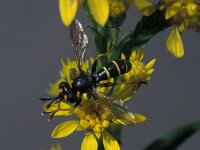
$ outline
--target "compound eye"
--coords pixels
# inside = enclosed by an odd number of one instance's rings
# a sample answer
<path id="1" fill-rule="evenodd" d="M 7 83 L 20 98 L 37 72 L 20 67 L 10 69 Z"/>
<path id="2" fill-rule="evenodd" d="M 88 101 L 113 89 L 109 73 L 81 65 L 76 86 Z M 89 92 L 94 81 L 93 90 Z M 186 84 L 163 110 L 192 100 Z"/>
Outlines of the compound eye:
<path id="1" fill-rule="evenodd" d="M 67 89 L 71 86 L 66 82 L 61 82 L 59 85 L 59 89 L 65 89 L 63 88 Z"/>

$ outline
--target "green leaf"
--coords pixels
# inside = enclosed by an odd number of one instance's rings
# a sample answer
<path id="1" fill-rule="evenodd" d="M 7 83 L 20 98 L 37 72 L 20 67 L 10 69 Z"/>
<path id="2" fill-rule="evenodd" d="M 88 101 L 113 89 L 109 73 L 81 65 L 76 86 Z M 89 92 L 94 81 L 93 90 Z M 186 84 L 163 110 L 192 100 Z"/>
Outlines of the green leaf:
<path id="1" fill-rule="evenodd" d="M 108 132 L 117 139 L 118 142 L 121 143 L 121 139 L 122 125 L 116 124 L 110 124 L 110 127 L 108 128 Z"/>
<path id="2" fill-rule="evenodd" d="M 110 124 L 110 126 L 107 131 L 109 134 L 110 134 L 117 140 L 120 145 L 121 145 L 121 138 L 122 126 L 117 124 Z M 98 150 L 105 150 L 104 147 L 103 143 L 103 139 L 102 136 L 101 136 L 98 142 Z"/>
<path id="3" fill-rule="evenodd" d="M 125 55 L 129 57 L 132 51 L 132 50 L 136 50 L 143 47 L 148 42 L 158 33 L 163 30 L 171 26 L 170 20 L 165 21 L 165 16 L 163 12 L 159 10 L 157 10 L 150 16 L 143 16 L 141 20 L 137 23 L 135 30 L 131 31 L 127 34 L 124 37 L 119 44 L 118 48 L 119 54 L 119 55 L 123 52 Z"/>
<path id="4" fill-rule="evenodd" d="M 109 19 L 109 23 L 112 29 L 113 28 L 119 28 L 124 22 L 126 18 L 126 13 L 124 13 L 120 15 L 115 17 L 110 17 Z"/>
<path id="5" fill-rule="evenodd" d="M 111 30 L 107 23 L 104 27 L 102 27 L 95 22 L 89 10 L 87 1 L 84 1 L 83 4 L 83 9 L 88 20 L 90 24 L 90 29 L 92 29 L 92 34 L 94 38 L 94 42 L 96 47 L 96 55 L 102 54 L 106 53 L 108 49 L 111 45 L 112 41 Z M 98 69 L 97 70 L 102 67 L 102 65 L 106 64 L 107 63 L 104 58 L 103 60 L 99 60 L 97 66 Z"/>
<path id="6" fill-rule="evenodd" d="M 160 137 L 147 147 L 143 150 L 174 150 L 179 146 L 188 138 L 192 135 L 199 130 L 200 130 L 200 122 L 195 122 L 197 123 L 194 123 L 177 128 L 165 134 Z"/>

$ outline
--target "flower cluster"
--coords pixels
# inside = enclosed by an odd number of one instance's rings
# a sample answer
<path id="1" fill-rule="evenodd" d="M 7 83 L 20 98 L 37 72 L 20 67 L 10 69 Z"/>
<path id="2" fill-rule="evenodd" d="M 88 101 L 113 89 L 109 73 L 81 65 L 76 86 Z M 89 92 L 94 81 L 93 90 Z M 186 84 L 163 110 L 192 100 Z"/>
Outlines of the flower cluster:
<path id="1" fill-rule="evenodd" d="M 128 3 L 124 0 L 109 0 L 110 15 L 111 17 L 115 17 L 120 15 L 126 12 L 128 8 Z"/>
<path id="2" fill-rule="evenodd" d="M 166 20 L 172 19 L 171 20 L 173 25 L 173 29 L 169 36 L 167 40 L 167 47 L 170 52 L 175 56 L 179 58 L 183 56 L 184 54 L 184 50 L 182 42 L 180 35 L 180 32 L 184 32 L 187 29 L 193 29 L 196 31 L 200 31 L 200 2 L 197 0 L 162 0 L 159 9 L 163 11 L 165 11 L 165 16 Z"/>
<path id="3" fill-rule="evenodd" d="M 72 106 L 62 101 L 58 103 L 56 102 L 52 103 L 48 109 L 48 102 L 43 107 L 44 112 L 56 116 L 65 116 L 74 115 L 77 119 L 72 120 L 64 122 L 58 125 L 54 130 L 52 134 L 52 138 L 62 138 L 67 136 L 71 134 L 76 131 L 84 130 L 88 131 L 82 143 L 81 150 L 97 150 L 98 146 L 98 140 L 103 139 L 103 144 L 106 150 L 113 149 L 119 150 L 120 149 L 119 145 L 117 141 L 107 130 L 111 124 L 125 124 L 119 121 L 106 106 L 90 97 L 86 94 L 83 94 L 82 102 L 79 106 L 74 109 Z M 138 82 L 144 82 L 150 80 L 150 76 L 154 69 L 152 68 L 155 62 L 155 58 L 146 65 L 142 61 L 143 51 L 137 52 L 134 51 L 131 56 L 130 60 L 133 66 L 130 72 L 126 74 L 120 76 L 120 80 L 125 83 L 128 83 L 133 80 L 132 84 L 121 84 L 115 87 L 112 92 L 104 87 L 104 92 L 109 93 L 111 92 L 110 96 L 113 97 L 120 98 L 125 101 L 129 100 L 137 91 L 139 87 Z M 77 76 L 78 70 L 76 66 L 75 61 L 70 61 L 68 58 L 68 62 L 61 61 L 62 63 L 62 69 L 60 73 L 60 78 L 54 83 L 50 84 L 50 88 L 49 93 L 53 96 L 57 96 L 59 92 L 58 85 L 61 81 L 65 81 L 70 82 L 72 77 Z M 140 114 L 135 114 L 129 113 L 133 118 L 134 124 L 142 122 L 146 120 L 146 117 Z M 85 61 L 83 65 L 84 70 L 89 68 L 89 61 Z M 126 58 L 123 54 L 121 58 Z M 102 92 L 102 88 L 97 90 Z M 71 72 L 73 67 L 75 70 Z M 121 92 L 115 92 L 119 90 Z M 91 58 L 91 63 L 93 60 Z"/>
<path id="4" fill-rule="evenodd" d="M 135 0 L 85 0 L 89 9 L 89 11 L 94 20 L 101 26 L 104 26 L 107 22 L 110 16 L 112 17 L 116 17 L 126 12 L 130 4 L 132 4 L 136 5 L 137 9 L 139 6 L 139 10 L 141 10 L 144 14 L 148 14 L 154 11 L 155 9 L 154 5 L 150 2 L 146 2 L 145 0 L 139 0 L 141 1 Z M 78 11 L 83 4 L 84 2 L 84 0 L 59 0 L 59 8 L 62 21 L 66 26 L 70 25 L 73 20 L 75 17 Z M 145 8 L 148 7 L 148 9 Z"/>
<path id="5" fill-rule="evenodd" d="M 161 3 L 160 8 L 158 9 L 166 11 L 165 12 L 165 16 L 166 20 L 171 19 L 172 19 L 172 21 L 173 25 L 178 26 L 181 31 L 184 31 L 185 29 L 189 29 L 191 28 L 198 31 L 200 30 L 200 2 L 197 0 L 162 0 Z"/>
<path id="6" fill-rule="evenodd" d="M 129 82 L 130 80 L 135 82 L 135 84 L 131 84 L 129 85 L 123 84 L 119 86 L 116 86 L 115 89 L 117 91 L 121 91 L 119 92 L 114 93 L 112 94 L 116 97 L 119 97 L 125 100 L 128 100 L 132 98 L 135 94 L 140 86 L 140 83 L 138 86 L 138 82 L 148 82 L 150 79 L 150 77 L 154 70 L 152 67 L 153 67 L 156 61 L 156 59 L 152 59 L 150 62 L 145 65 L 142 61 L 143 55 L 143 50 L 138 51 L 140 52 L 133 51 L 130 57 L 130 61 L 132 64 L 132 68 L 130 72 L 121 76 L 120 79 L 121 81 L 125 82 Z M 123 53 L 121 58 L 125 59 L 126 58 L 125 55 L 124 56 Z"/>
<path id="7" fill-rule="evenodd" d="M 150 15 L 157 9 L 164 12 L 165 16 L 165 19 L 170 21 L 173 25 L 173 29 L 170 34 L 167 40 L 167 48 L 175 57 L 180 58 L 184 55 L 184 49 L 180 33 L 183 33 L 185 30 L 192 29 L 199 32 L 200 30 L 200 2 L 197 0 L 161 0 L 160 3 L 156 4 L 153 3 L 148 0 L 136 1 L 138 0 L 132 0 L 135 1 L 135 5 L 138 9 L 144 16 L 148 16 Z"/>
<path id="8" fill-rule="evenodd" d="M 112 132 L 113 126 L 126 125 L 132 125 L 146 121 L 146 116 L 136 113 L 129 112 L 126 102 L 135 96 L 141 86 L 148 83 L 154 70 L 153 67 L 157 59 L 153 59 L 146 64 L 142 60 L 144 54 L 142 48 L 159 32 L 171 26 L 173 28 L 167 39 L 167 48 L 175 57 L 180 58 L 184 55 L 184 50 L 181 35 L 184 31 L 191 29 L 198 32 L 200 31 L 200 4 L 199 0 L 161 0 L 156 4 L 149 0 L 59 0 L 59 8 L 61 19 L 65 26 L 70 26 L 70 34 L 75 57 L 76 60 L 61 60 L 62 67 L 60 73 L 60 77 L 54 82 L 49 84 L 50 88 L 47 92 L 54 98 L 40 98 L 44 101 L 51 101 L 43 105 L 44 113 L 50 115 L 49 121 L 53 116 L 62 116 L 64 117 L 73 116 L 73 119 L 63 122 L 56 126 L 52 133 L 52 138 L 63 138 L 68 136 L 77 131 L 87 131 L 81 146 L 81 150 L 97 150 L 99 145 L 104 146 L 104 150 L 120 150 L 119 144 L 115 136 Z M 94 42 L 96 46 L 96 53 L 100 55 L 95 59 L 91 58 L 84 62 L 83 59 L 88 46 L 88 38 L 84 28 L 79 21 L 75 17 L 82 6 L 90 23 L 87 27 L 91 30 L 94 37 Z M 118 36 L 121 34 L 120 29 L 126 18 L 126 13 L 132 3 L 144 16 L 131 31 L 129 31 L 121 38 Z M 96 64 L 99 69 L 103 65 L 102 69 L 95 75 Z M 90 71 L 91 64 L 95 64 L 92 68 L 92 71 Z M 51 149 L 62 149 L 58 146 Z M 95 63 L 101 59 L 97 64 Z M 103 59 L 100 57 L 105 56 Z M 120 60 L 114 60 L 121 58 Z"/>
<path id="9" fill-rule="evenodd" d="M 87 0 L 87 2 L 90 12 L 94 19 L 99 25 L 104 26 L 108 19 L 109 15 L 109 5 L 108 0 Z M 83 0 L 59 0 L 59 6 L 61 18 L 64 24 L 69 26 L 75 17 L 79 8 L 80 8 L 83 3 Z"/>

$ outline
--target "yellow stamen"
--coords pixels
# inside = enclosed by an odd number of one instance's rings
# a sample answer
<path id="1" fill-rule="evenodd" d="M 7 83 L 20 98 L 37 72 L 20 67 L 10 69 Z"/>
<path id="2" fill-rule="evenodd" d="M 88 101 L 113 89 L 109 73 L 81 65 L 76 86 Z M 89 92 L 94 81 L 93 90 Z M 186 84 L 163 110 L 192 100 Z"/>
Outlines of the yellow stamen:
<path id="1" fill-rule="evenodd" d="M 81 119 L 80 122 L 80 126 L 84 129 L 88 128 L 90 125 L 90 124 L 87 120 L 83 119 Z"/>
<path id="2" fill-rule="evenodd" d="M 109 127 L 110 123 L 108 120 L 103 120 L 102 125 L 105 129 L 106 128 Z"/>
<path id="3" fill-rule="evenodd" d="M 96 124 L 93 129 L 95 132 L 99 133 L 103 131 L 104 129 L 101 124 Z"/>

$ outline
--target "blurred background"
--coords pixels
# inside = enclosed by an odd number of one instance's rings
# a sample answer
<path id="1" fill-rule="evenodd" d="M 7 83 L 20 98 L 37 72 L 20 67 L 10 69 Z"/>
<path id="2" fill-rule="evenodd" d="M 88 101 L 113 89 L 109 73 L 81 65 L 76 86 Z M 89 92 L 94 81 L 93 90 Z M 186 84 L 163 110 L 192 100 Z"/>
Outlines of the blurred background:
<path id="1" fill-rule="evenodd" d="M 44 103 L 38 100 L 38 97 L 48 97 L 46 90 L 49 88 L 48 83 L 58 78 L 60 67 L 60 59 L 73 58 L 71 44 L 69 36 L 69 29 L 64 26 L 60 19 L 57 0 L 36 0 L 32 1 L 22 0 L 2 0 L 0 7 L 0 85 L 1 108 L 0 111 L 0 148 L 6 150 L 39 150 L 42 148 L 47 148 L 56 143 L 60 143 L 64 149 L 71 149 L 78 150 L 85 135 L 81 132 L 77 132 L 69 137 L 61 139 L 51 139 L 51 133 L 55 126 L 66 119 L 60 118 L 53 119 L 50 123 L 47 120 L 47 116 L 41 117 L 42 107 Z M 181 36 L 184 42 L 185 52 L 185 56 L 181 59 L 174 58 L 166 49 L 166 39 L 171 29 L 167 29 L 154 37 L 151 42 L 146 45 L 145 50 L 144 62 L 148 62 L 153 58 L 157 59 L 154 72 L 151 80 L 148 85 L 141 88 L 133 100 L 128 103 L 131 111 L 146 115 L 149 119 L 144 123 L 131 127 L 125 126 L 122 133 L 123 150 L 128 149 L 140 150 L 150 143 L 160 135 L 176 127 L 189 123 L 200 120 L 200 96 L 199 94 L 200 72 L 199 66 L 200 62 L 199 55 L 200 57 L 200 38 L 199 34 L 191 31 L 186 32 Z M 128 31 L 127 29 L 133 28 L 141 16 L 132 6 L 127 13 L 127 18 L 121 29 L 122 33 Z M 200 133 L 197 133 L 180 146 L 179 150 L 200 150 Z M 88 50 L 87 57 L 95 57 L 95 49 L 91 36 L 89 36 L 90 46 Z M 86 22 L 83 13 L 79 11 L 78 17 L 84 25 Z M 86 32 L 91 35 L 89 31 Z"/>

